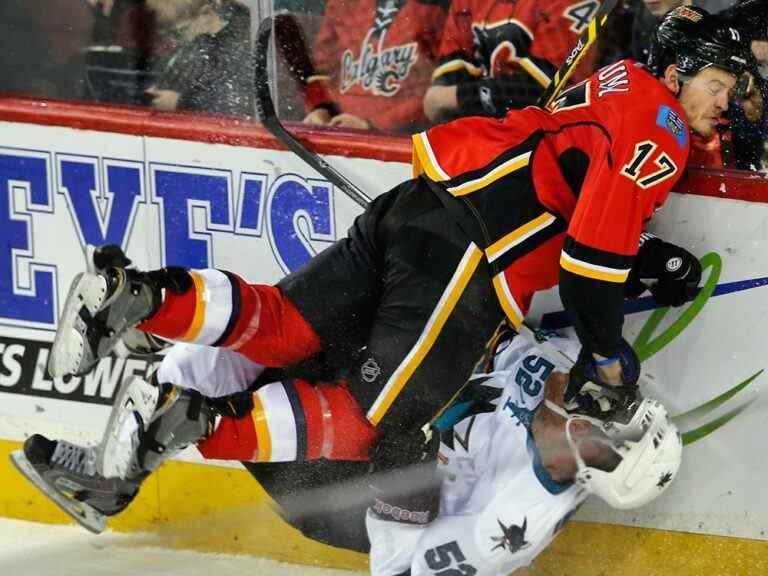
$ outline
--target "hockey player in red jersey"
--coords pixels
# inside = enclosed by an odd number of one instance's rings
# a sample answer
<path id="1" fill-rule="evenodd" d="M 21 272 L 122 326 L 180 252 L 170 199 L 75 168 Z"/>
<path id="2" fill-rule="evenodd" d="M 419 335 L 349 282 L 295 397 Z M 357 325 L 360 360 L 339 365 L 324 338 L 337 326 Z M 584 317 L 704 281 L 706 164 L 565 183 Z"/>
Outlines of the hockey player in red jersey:
<path id="1" fill-rule="evenodd" d="M 566 414 L 562 406 L 568 359 L 578 356 L 578 342 L 547 332 L 547 346 L 509 330 L 501 332 L 487 355 L 487 363 L 435 423 L 435 450 L 439 449 L 438 481 L 443 487 L 438 520 L 423 530 L 378 519 L 370 507 L 369 479 L 364 460 L 376 432 L 342 386 L 324 385 L 311 389 L 304 381 L 288 378 L 271 382 L 264 368 L 231 351 L 178 343 L 169 350 L 151 383 L 134 376 L 122 384 L 99 448 L 79 446 L 34 435 L 11 457 L 20 470 L 44 493 L 89 530 L 103 531 L 105 518 L 124 510 L 148 473 L 192 441 L 207 458 L 241 460 L 279 504 L 283 516 L 307 536 L 339 547 L 368 552 L 373 576 L 401 574 L 426 575 L 437 569 L 427 550 L 450 540 L 478 576 L 510 572 L 527 564 L 549 544 L 575 510 L 591 493 L 617 509 L 638 508 L 658 496 L 672 483 L 680 464 L 682 443 L 662 404 L 648 398 L 633 405 L 618 421 L 608 423 Z M 399 478 L 406 485 L 412 480 L 408 470 L 401 470 Z M 220 413 L 214 432 L 208 425 L 214 412 Z M 237 389 L 243 393 L 209 399 Z M 521 539 L 513 540 L 515 524 Z"/>
<path id="2" fill-rule="evenodd" d="M 314 58 L 319 72 L 308 80 L 305 99 L 308 113 L 304 122 L 348 128 L 398 130 L 412 130 L 426 124 L 422 108 L 422 100 L 435 64 L 440 37 L 447 10 L 447 0 L 329 0 L 325 5 L 323 20 L 314 48 Z"/>
<path id="3" fill-rule="evenodd" d="M 519 328 L 535 292 L 559 284 L 562 301 L 584 347 L 572 371 L 566 398 L 570 410 L 603 415 L 635 399 L 639 360 L 621 338 L 622 310 L 630 268 L 646 269 L 645 261 L 656 251 L 675 254 L 660 268 L 649 265 L 640 278 L 653 278 L 652 292 L 661 305 L 684 303 L 699 283 L 700 269 L 695 256 L 657 239 L 640 244 L 642 228 L 665 199 L 686 162 L 690 128 L 705 135 L 713 130 L 744 65 L 743 46 L 712 30 L 708 20 L 677 10 L 661 25 L 682 30 L 687 41 L 665 46 L 653 74 L 631 61 L 621 61 L 604 68 L 560 97 L 550 111 L 532 107 L 511 113 L 503 120 L 469 117 L 414 136 L 415 162 L 425 173 L 378 197 L 354 223 L 348 235 L 273 286 L 249 284 L 232 273 L 215 270 L 189 271 L 171 267 L 146 273 L 118 268 L 77 276 L 69 293 L 49 361 L 52 376 L 86 372 L 113 347 L 130 326 L 171 339 L 230 348 L 265 366 L 285 366 L 322 352 L 329 364 L 344 370 L 350 393 L 380 434 L 370 454 L 372 466 L 382 472 L 430 460 L 424 427 L 460 388 L 502 319 Z M 427 522 L 433 517 L 437 500 L 433 490 L 414 495 L 382 473 L 379 495 L 389 508 L 409 511 L 399 517 Z"/>
<path id="4" fill-rule="evenodd" d="M 432 74 L 432 85 L 425 95 L 424 106 L 427 117 L 434 122 L 443 121 L 460 116 L 482 115 L 500 117 L 510 110 L 533 104 L 549 83 L 557 68 L 568 56 L 600 6 L 599 0 L 521 0 L 514 1 L 494 0 L 454 0 L 451 4 L 440 47 L 438 64 Z M 578 82 L 591 73 L 597 55 L 594 51 L 587 54 L 572 78 Z"/>

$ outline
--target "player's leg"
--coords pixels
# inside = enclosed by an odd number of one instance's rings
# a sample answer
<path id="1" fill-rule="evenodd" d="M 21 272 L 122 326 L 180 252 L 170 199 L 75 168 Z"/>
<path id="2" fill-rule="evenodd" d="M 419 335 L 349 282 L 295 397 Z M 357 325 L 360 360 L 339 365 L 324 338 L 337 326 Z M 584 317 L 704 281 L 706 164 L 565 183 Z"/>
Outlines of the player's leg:
<path id="1" fill-rule="evenodd" d="M 377 199 L 366 212 L 357 218 L 348 235 L 315 257 L 275 286 L 248 284 L 235 274 L 217 270 L 192 271 L 173 267 L 144 272 L 117 266 L 78 275 L 69 292 L 50 357 L 49 370 L 55 376 L 86 373 L 102 357 L 111 351 L 126 331 L 137 325 L 139 329 L 164 338 L 204 345 L 231 348 L 266 366 L 286 366 L 307 358 L 330 342 L 349 351 L 364 340 L 379 291 L 383 264 L 376 236 L 372 233 L 386 208 L 399 193 L 399 187 Z"/>
<path id="2" fill-rule="evenodd" d="M 390 232 L 386 247 L 387 273 L 384 278 L 383 293 L 365 351 L 349 374 L 350 390 L 382 435 L 371 455 L 378 475 L 372 482 L 380 491 L 376 503 L 383 516 L 420 523 L 431 518 L 436 510 L 439 483 L 433 481 L 435 441 L 431 444 L 421 430 L 464 384 L 503 317 L 490 280 L 490 273 L 481 252 L 446 215 L 439 202 L 429 191 L 416 189 L 413 196 L 392 209 L 393 221 L 402 223 Z M 424 490 L 410 490 L 421 482 Z"/>

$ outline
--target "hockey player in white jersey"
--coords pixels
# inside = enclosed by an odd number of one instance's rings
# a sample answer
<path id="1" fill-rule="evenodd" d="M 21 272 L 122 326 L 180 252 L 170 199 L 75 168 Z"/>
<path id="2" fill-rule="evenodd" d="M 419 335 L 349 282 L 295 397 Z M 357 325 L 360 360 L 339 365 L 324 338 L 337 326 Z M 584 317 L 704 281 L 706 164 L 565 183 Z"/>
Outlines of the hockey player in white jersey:
<path id="1" fill-rule="evenodd" d="M 444 477 L 440 513 L 433 523 L 421 529 L 367 515 L 367 525 L 371 546 L 371 569 L 374 576 L 430 576 L 436 573 L 462 575 L 506 575 L 531 562 L 554 538 L 570 516 L 590 494 L 597 495 L 616 508 L 631 508 L 647 503 L 663 491 L 675 477 L 680 463 L 682 446 L 677 432 L 660 403 L 646 399 L 637 404 L 620 420 L 604 424 L 581 416 L 569 416 L 563 409 L 563 393 L 567 383 L 565 355 L 548 353 L 535 343 L 517 335 L 496 354 L 492 373 L 477 375 L 469 385 L 478 398 L 489 398 L 488 388 L 499 389 L 492 411 L 482 411 L 482 405 L 457 403 L 436 423 L 441 430 L 439 470 Z M 551 341 L 573 359 L 579 354 L 576 342 L 552 336 Z M 469 410 L 454 424 L 450 424 L 462 410 Z"/>
<path id="2" fill-rule="evenodd" d="M 527 564 L 549 544 L 574 510 L 592 493 L 619 509 L 643 505 L 665 490 L 677 473 L 681 456 L 681 442 L 662 405 L 648 398 L 636 404 L 626 414 L 610 422 L 594 421 L 582 416 L 569 416 L 562 408 L 568 368 L 565 356 L 577 357 L 576 342 L 551 335 L 547 352 L 537 343 L 519 335 L 501 340 L 487 372 L 474 376 L 457 400 L 435 421 L 434 434 L 440 434 L 438 471 L 443 483 L 439 519 L 424 528 L 391 521 L 404 511 L 383 508 L 372 494 L 373 506 L 364 510 L 373 576 L 430 575 L 452 569 L 444 574 L 507 574 Z M 173 401 L 161 398 L 169 388 L 135 380 L 124 385 L 113 412 L 99 459 L 94 449 L 68 445 L 69 458 L 54 459 L 56 449 L 64 444 L 35 436 L 13 458 L 18 467 L 50 497 L 87 527 L 98 532 L 104 524 L 87 524 L 100 509 L 111 515 L 125 507 L 146 475 L 183 444 L 211 437 L 215 410 L 193 389 L 211 396 L 247 389 L 262 369 L 231 351 L 177 344 L 163 362 L 159 381 L 172 378 L 188 388 L 172 387 Z M 266 384 L 255 391 L 264 399 L 286 394 L 287 381 Z M 110 488 L 119 493 L 126 482 L 133 483 L 129 496 L 123 493 L 120 506 L 105 506 Z M 275 433 L 292 415 L 284 412 L 264 415 Z M 352 408 L 343 406 L 328 415 L 333 426 Z M 123 478 L 105 478 L 97 472 L 106 466 Z M 37 454 L 43 441 L 48 442 L 47 459 Z M 374 436 L 361 437 L 365 454 Z M 57 479 L 64 475 L 70 490 L 63 490 Z M 73 481 L 85 487 L 79 492 L 71 489 Z M 189 410 L 194 402 L 201 402 L 197 410 Z"/>

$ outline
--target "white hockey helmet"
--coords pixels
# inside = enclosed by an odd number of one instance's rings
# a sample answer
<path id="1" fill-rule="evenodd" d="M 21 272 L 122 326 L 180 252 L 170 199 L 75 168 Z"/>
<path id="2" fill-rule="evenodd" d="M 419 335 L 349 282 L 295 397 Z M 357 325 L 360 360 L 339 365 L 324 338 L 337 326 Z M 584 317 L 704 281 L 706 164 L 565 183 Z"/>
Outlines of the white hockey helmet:
<path id="1" fill-rule="evenodd" d="M 678 473 L 682 456 L 682 442 L 676 426 L 671 422 L 663 405 L 657 401 L 647 398 L 639 402 L 625 420 L 601 422 L 577 415 L 567 415 L 566 436 L 577 465 L 575 481 L 587 491 L 599 497 L 613 507 L 619 509 L 629 509 L 647 504 L 663 492 L 672 482 Z M 606 435 L 604 440 L 598 440 L 615 452 L 619 463 L 609 471 L 586 464 L 579 450 L 579 439 L 572 438 L 571 423 L 580 419 L 585 419 L 598 426 Z"/>

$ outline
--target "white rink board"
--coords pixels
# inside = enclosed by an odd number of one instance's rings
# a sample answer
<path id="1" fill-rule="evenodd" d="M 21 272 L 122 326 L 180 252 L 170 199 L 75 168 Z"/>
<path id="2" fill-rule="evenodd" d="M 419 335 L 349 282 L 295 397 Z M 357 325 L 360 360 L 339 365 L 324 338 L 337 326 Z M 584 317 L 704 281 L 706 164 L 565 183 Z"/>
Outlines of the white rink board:
<path id="1" fill-rule="evenodd" d="M 33 431 L 79 440 L 98 438 L 115 388 L 126 373 L 147 371 L 140 359 L 106 360 L 99 378 L 52 382 L 44 376 L 45 343 L 52 340 L 55 322 L 72 276 L 83 268 L 82 245 L 88 238 L 117 239 L 141 269 L 170 264 L 231 269 L 252 281 L 273 282 L 343 234 L 360 208 L 288 152 L 0 122 L 0 171 L 12 165 L 16 177 L 1 180 L 3 211 L 14 223 L 0 222 L 0 397 L 0 439 L 20 440 Z M 710 297 L 687 328 L 643 364 L 649 391 L 662 399 L 675 415 L 702 406 L 767 366 L 762 328 L 768 315 L 762 278 L 768 277 L 764 245 L 768 238 L 768 205 L 674 194 L 663 211 L 659 212 L 651 229 L 701 255 L 714 251 L 722 262 L 718 290 L 732 291 Z M 767 375 L 762 374 L 711 412 L 683 420 L 684 433 L 709 425 L 719 417 L 754 401 L 728 423 L 688 445 L 680 480 L 655 504 L 631 514 L 614 513 L 595 501 L 584 506 L 580 519 L 768 540 L 768 498 L 763 497 L 768 470 L 764 446 L 768 431 Z M 408 164 L 333 157 L 328 160 L 375 197 L 411 174 Z M 633 342 L 653 312 L 645 311 L 628 314 L 624 334 Z M 555 295 L 551 293 L 536 298 L 533 315 L 547 322 L 547 313 L 561 310 Z M 661 321 L 653 336 L 661 334 L 684 310 L 673 310 Z M 88 184 L 91 173 L 97 180 L 94 192 Z M 32 167 L 19 161 L 20 157 L 33 158 Z"/>

